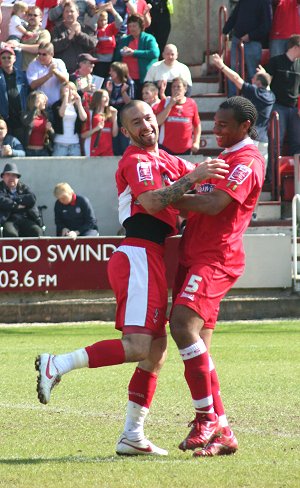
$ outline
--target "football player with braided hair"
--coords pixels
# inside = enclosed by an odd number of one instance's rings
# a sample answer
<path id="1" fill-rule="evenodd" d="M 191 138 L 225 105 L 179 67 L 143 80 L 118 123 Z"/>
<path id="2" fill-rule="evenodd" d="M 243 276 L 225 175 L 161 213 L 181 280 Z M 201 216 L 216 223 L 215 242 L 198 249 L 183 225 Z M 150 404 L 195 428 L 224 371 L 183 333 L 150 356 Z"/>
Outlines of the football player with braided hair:
<path id="1" fill-rule="evenodd" d="M 235 453 L 238 447 L 237 439 L 228 424 L 220 394 L 218 377 L 212 360 L 209 353 L 213 331 L 217 320 L 221 300 L 244 271 L 244 254 L 242 238 L 249 224 L 264 181 L 264 163 L 263 158 L 251 138 L 255 137 L 256 110 L 253 104 L 245 98 L 237 96 L 228 99 L 221 104 L 215 116 L 214 131 L 219 147 L 225 148 L 218 157 L 223 159 L 229 166 L 229 172 L 223 180 L 209 179 L 197 185 L 195 194 L 184 195 L 182 199 L 174 205 L 182 210 L 189 211 L 186 225 L 180 245 L 179 256 L 179 264 L 173 292 L 173 308 L 170 321 L 172 337 L 175 341 L 184 364 L 184 375 L 190 390 L 196 418 L 190 423 L 191 431 L 178 447 L 182 450 L 193 450 L 196 457 L 202 457 Z"/>

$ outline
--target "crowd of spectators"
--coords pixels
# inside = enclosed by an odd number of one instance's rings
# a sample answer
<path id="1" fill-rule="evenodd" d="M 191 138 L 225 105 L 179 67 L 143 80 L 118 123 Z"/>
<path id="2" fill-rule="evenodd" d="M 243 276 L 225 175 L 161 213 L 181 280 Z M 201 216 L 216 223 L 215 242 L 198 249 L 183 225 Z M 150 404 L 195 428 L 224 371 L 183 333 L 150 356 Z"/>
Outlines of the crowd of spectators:
<path id="1" fill-rule="evenodd" d="M 0 52 L 0 116 L 6 128 L 9 141 L 1 141 L 1 157 L 22 155 L 31 156 L 98 156 L 121 155 L 130 142 L 120 130 L 120 109 L 134 98 L 142 99 L 142 91 L 145 79 L 152 65 L 157 64 L 161 55 L 165 69 L 160 71 L 161 77 L 154 80 L 160 94 L 168 93 L 168 83 L 176 76 L 182 75 L 191 86 L 191 77 L 187 66 L 184 73 L 178 69 L 177 52 L 176 46 L 166 44 L 170 29 L 167 25 L 163 36 L 159 36 L 159 44 L 153 33 L 159 34 L 157 24 L 159 18 L 170 19 L 171 2 L 136 0 L 37 0 L 35 5 L 29 5 L 26 0 L 14 2 L 9 26 L 9 35 L 6 41 L 1 43 Z"/>
<path id="2" fill-rule="evenodd" d="M 120 129 L 120 109 L 134 98 L 142 99 L 153 107 L 160 129 L 159 146 L 172 154 L 195 154 L 199 151 L 201 124 L 196 103 L 191 99 L 192 80 L 189 68 L 178 60 L 177 45 L 167 43 L 170 27 L 171 1 L 161 0 L 37 0 L 35 6 L 23 1 L 14 2 L 6 41 L 1 43 L 0 52 L 0 158 L 31 156 L 99 156 L 122 155 L 130 141 Z M 300 153 L 300 105 L 299 101 L 300 79 L 300 0 L 252 0 L 237 0 L 222 32 L 231 38 L 231 72 L 220 57 L 214 59 L 215 66 L 223 72 L 230 82 L 228 96 L 235 94 L 237 89 L 255 104 L 259 113 L 258 140 L 266 159 L 268 121 L 272 108 L 278 111 L 280 118 L 280 143 L 282 148 L 285 134 L 288 145 L 287 154 Z M 246 79 L 236 76 L 237 46 L 242 40 L 245 49 Z M 269 47 L 271 59 L 264 68 L 260 64 L 263 47 Z"/>

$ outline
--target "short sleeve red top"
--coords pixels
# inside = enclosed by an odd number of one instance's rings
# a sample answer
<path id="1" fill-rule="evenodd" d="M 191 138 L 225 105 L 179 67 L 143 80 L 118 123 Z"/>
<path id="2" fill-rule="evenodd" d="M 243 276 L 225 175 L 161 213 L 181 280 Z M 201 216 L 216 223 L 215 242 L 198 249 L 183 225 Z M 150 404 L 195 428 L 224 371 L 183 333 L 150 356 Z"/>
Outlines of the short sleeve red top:
<path id="1" fill-rule="evenodd" d="M 181 154 L 187 151 L 192 147 L 193 141 L 193 129 L 200 124 L 200 119 L 196 102 L 190 98 L 186 98 L 185 104 L 174 105 L 170 111 L 165 121 L 160 128 L 159 143 L 176 154 Z M 169 100 L 168 98 L 161 101 L 159 105 L 155 109 L 155 114 L 159 114 L 165 107 Z"/>
<path id="2" fill-rule="evenodd" d="M 240 276 L 244 269 L 244 253 L 242 237 L 249 224 L 264 181 L 264 160 L 255 145 L 251 143 L 251 139 L 247 137 L 248 144 L 239 143 L 234 151 L 221 153 L 219 157 L 227 162 L 230 166 L 228 174 L 224 180 L 211 179 L 201 183 L 197 187 L 198 194 L 202 195 L 219 190 L 225 191 L 233 198 L 232 202 L 221 212 L 215 216 L 198 213 L 194 213 L 189 216 L 187 225 L 180 245 L 179 260 L 184 266 L 189 267 L 193 264 L 209 264 L 214 265 L 222 269 L 231 276 Z"/>
<path id="3" fill-rule="evenodd" d="M 118 169 L 116 173 L 116 181 L 118 193 L 119 205 L 119 218 L 121 225 L 128 218 L 138 213 L 148 214 L 147 212 L 137 200 L 138 196 L 142 193 L 158 189 L 170 185 L 181 177 L 191 172 L 195 167 L 193 164 L 178 157 L 170 155 L 163 150 L 159 150 L 159 154 L 141 149 L 136 146 L 129 146 L 119 162 Z M 154 215 L 155 217 L 168 224 L 173 230 L 173 234 L 177 234 L 176 225 L 178 211 L 170 206 Z"/>

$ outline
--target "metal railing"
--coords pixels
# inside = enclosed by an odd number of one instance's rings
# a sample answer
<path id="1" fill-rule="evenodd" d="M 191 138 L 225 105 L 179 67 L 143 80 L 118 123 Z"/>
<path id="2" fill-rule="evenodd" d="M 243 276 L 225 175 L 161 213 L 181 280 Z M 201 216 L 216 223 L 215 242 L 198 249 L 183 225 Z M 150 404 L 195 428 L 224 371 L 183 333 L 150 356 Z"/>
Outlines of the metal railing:
<path id="1" fill-rule="evenodd" d="M 292 245 L 293 266 L 292 275 L 293 285 L 293 289 L 296 293 L 300 291 L 300 275 L 298 272 L 298 260 L 297 237 L 297 208 L 300 203 L 300 194 L 295 194 L 292 201 L 292 240 L 293 238 Z"/>
<path id="2" fill-rule="evenodd" d="M 280 141 L 280 136 L 279 115 L 277 111 L 273 111 L 271 115 L 270 122 L 270 159 L 269 164 L 271 164 L 271 195 L 273 201 L 280 201 L 281 193 L 281 184 L 279 172 Z"/>
<path id="3" fill-rule="evenodd" d="M 227 8 L 223 5 L 219 7 L 218 22 L 218 52 L 225 62 L 226 62 L 228 50 L 228 41 L 227 36 L 225 37 L 222 32 L 224 24 L 227 20 Z M 219 91 L 222 92 L 224 91 L 227 97 L 227 84 L 223 75 L 222 71 L 218 71 L 219 85 Z"/>

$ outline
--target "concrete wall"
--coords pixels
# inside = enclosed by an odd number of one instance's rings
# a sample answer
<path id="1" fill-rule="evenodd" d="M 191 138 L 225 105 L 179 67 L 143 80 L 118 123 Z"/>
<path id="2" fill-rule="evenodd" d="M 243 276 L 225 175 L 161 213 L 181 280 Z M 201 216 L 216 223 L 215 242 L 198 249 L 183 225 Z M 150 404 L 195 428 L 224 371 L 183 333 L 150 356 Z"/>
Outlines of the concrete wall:
<path id="1" fill-rule="evenodd" d="M 37 197 L 38 205 L 45 205 L 49 208 L 43 213 L 48 235 L 56 235 L 54 220 L 54 213 L 53 209 L 55 201 L 53 194 L 54 186 L 59 182 L 68 182 L 77 193 L 87 196 L 90 200 L 95 211 L 101 235 L 115 235 L 120 227 L 118 220 L 118 206 L 117 195 L 114 176 L 116 171 L 119 158 L 115 157 L 99 158 L 87 158 L 83 157 L 73 158 L 58 158 L 51 157 L 47 158 L 14 158 L 22 175 L 22 181 L 28 184 Z M 2 169 L 4 165 L 4 161 L 0 168 Z"/>
<path id="2" fill-rule="evenodd" d="M 217 50 L 218 24 L 218 14 L 220 5 L 228 6 L 230 0 L 173 0 L 174 4 L 174 13 L 171 17 L 171 21 L 172 27 L 169 41 L 177 45 L 179 50 L 180 57 L 180 61 L 186 64 L 202 64 L 203 60 L 203 55 L 206 49 L 206 32 L 207 4 L 210 3 L 210 26 L 211 48 Z M 3 21 L 1 27 L 0 40 L 6 40 L 11 7 L 2 3 Z"/>
<path id="3" fill-rule="evenodd" d="M 171 32 L 169 37 L 169 41 L 177 45 L 179 52 L 179 60 L 187 64 L 201 64 L 204 60 L 203 56 L 206 51 L 206 38 L 207 16 L 207 5 L 210 4 L 210 27 L 209 31 L 211 44 L 210 49 L 216 52 L 218 45 L 218 15 L 220 6 L 223 5 L 228 8 L 229 0 L 185 0 L 184 2 L 179 0 L 174 0 L 174 13 L 171 18 L 172 27 Z"/>

